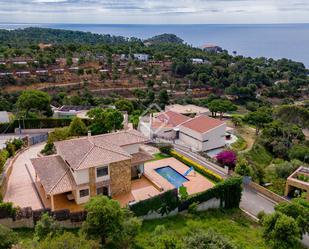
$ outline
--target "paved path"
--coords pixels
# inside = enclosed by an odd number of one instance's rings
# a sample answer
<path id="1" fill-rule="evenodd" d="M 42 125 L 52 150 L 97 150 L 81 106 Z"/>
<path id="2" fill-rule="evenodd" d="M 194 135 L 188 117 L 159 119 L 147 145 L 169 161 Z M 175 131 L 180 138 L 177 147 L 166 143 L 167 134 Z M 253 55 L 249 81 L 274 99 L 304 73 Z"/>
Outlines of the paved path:
<path id="1" fill-rule="evenodd" d="M 31 158 L 37 157 L 37 153 L 42 150 L 44 144 L 39 144 L 32 146 L 19 155 L 13 165 L 12 172 L 8 182 L 7 190 L 4 197 L 4 201 L 8 202 L 12 202 L 16 205 L 20 207 L 30 207 L 30 206 L 34 209 L 41 209 L 42 205 L 37 193 L 34 188 L 31 178 L 29 174 L 30 173 L 34 179 L 35 175 L 34 170 L 30 161 Z M 25 165 L 26 163 L 28 166 L 28 171 Z"/>

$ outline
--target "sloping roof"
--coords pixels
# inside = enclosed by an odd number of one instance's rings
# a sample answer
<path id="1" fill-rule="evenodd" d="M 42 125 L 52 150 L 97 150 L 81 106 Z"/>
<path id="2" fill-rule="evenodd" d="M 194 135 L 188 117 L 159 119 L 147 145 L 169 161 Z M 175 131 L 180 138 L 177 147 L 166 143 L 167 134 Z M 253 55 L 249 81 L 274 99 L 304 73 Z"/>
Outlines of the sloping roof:
<path id="1" fill-rule="evenodd" d="M 222 125 L 226 123 L 223 121 L 209 117 L 205 115 L 200 115 L 196 117 L 191 119 L 188 121 L 181 124 L 180 126 L 182 126 L 198 132 L 203 133 L 207 132 L 212 129 Z"/>
<path id="2" fill-rule="evenodd" d="M 131 158 L 131 155 L 124 150 L 121 146 L 138 143 L 142 143 L 149 140 L 137 131 L 133 130 L 128 131 L 123 131 L 107 134 L 95 136 L 81 138 L 55 142 L 55 146 L 58 154 L 74 169 L 83 169 L 104 164 L 107 164 L 119 161 L 127 160 Z"/>
<path id="3" fill-rule="evenodd" d="M 188 120 L 190 120 L 190 117 L 188 117 L 179 113 L 171 111 L 167 111 L 158 115 L 153 123 L 153 125 L 160 122 L 165 124 L 165 126 L 171 127 L 175 127 L 180 124 Z"/>
<path id="4" fill-rule="evenodd" d="M 59 155 L 54 156 L 48 156 L 40 158 L 31 159 L 35 171 L 39 178 L 41 183 L 43 186 L 46 193 L 53 195 L 68 192 L 73 190 L 75 186 L 75 182 L 71 173 L 67 165 Z"/>

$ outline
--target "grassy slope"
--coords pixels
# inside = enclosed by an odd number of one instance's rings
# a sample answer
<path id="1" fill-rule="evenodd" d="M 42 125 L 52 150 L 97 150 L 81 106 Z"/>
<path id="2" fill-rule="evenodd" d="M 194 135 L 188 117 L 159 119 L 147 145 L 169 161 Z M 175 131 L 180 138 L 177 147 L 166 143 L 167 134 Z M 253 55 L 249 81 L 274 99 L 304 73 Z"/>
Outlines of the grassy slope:
<path id="1" fill-rule="evenodd" d="M 242 215 L 240 210 L 227 211 L 213 210 L 211 211 L 203 212 L 196 215 L 179 215 L 172 217 L 159 220 L 147 221 L 143 223 L 142 231 L 137 240 L 138 248 L 151 248 L 150 245 L 154 243 L 154 239 L 156 235 L 152 233 L 157 225 L 165 225 L 168 235 L 181 239 L 193 229 L 198 228 L 206 230 L 212 229 L 220 233 L 228 238 L 236 245 L 243 249 L 264 249 L 268 248 L 265 243 L 262 234 L 261 228 L 256 224 L 248 220 Z"/>

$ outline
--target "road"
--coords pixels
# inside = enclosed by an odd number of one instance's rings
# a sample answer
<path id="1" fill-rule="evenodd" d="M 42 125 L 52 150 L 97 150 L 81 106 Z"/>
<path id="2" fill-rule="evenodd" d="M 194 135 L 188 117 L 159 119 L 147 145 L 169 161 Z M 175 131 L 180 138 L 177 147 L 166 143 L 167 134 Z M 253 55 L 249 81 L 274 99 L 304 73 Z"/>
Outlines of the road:
<path id="1" fill-rule="evenodd" d="M 261 194 L 248 186 L 245 186 L 243 190 L 240 204 L 240 208 L 249 214 L 254 216 L 256 218 L 257 214 L 261 211 L 263 211 L 268 214 L 274 212 L 274 208 L 277 203 L 271 200 L 267 197 Z M 177 152 L 178 152 L 196 161 L 200 164 L 206 168 L 215 172 L 225 178 L 229 176 L 222 170 L 218 170 L 218 167 L 214 167 L 213 163 L 207 161 L 206 159 L 202 160 L 201 161 L 200 156 L 192 152 L 185 151 L 179 148 L 175 148 Z M 309 248 L 309 236 L 308 234 L 303 237 L 302 243 L 305 247 Z"/>

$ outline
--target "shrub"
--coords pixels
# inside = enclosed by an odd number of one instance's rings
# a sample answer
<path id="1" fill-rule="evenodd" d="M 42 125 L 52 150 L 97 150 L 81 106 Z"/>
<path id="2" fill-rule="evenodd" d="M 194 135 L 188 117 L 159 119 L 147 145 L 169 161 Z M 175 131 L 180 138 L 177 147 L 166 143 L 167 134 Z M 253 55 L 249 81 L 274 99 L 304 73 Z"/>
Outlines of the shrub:
<path id="1" fill-rule="evenodd" d="M 170 154 L 172 149 L 173 149 L 173 146 L 170 144 L 166 144 L 164 145 L 160 145 L 159 148 L 160 152 L 166 154 Z"/>
<path id="2" fill-rule="evenodd" d="M 179 192 L 180 200 L 185 200 L 187 199 L 189 195 L 188 196 L 187 188 L 184 186 L 180 186 L 179 188 Z"/>
<path id="3" fill-rule="evenodd" d="M 291 147 L 293 148 L 290 149 L 288 154 L 290 159 L 297 159 L 301 161 L 309 163 L 309 147 L 304 145 L 298 144 L 295 145 Z"/>
<path id="4" fill-rule="evenodd" d="M 198 172 L 209 179 L 215 182 L 219 182 L 223 180 L 224 179 L 220 176 L 207 169 L 201 165 L 180 154 L 173 150 L 169 154 L 185 164 L 190 167 L 192 167 Z"/>
<path id="5" fill-rule="evenodd" d="M 197 249 L 211 248 L 214 249 L 223 249 L 221 248 L 228 249 L 236 249 L 236 247 L 227 239 L 221 235 L 217 233 L 212 230 L 209 230 L 206 232 L 202 230 L 198 230 L 193 232 L 185 238 L 185 244 L 184 248 Z"/>
<path id="6" fill-rule="evenodd" d="M 56 152 L 55 148 L 54 143 L 50 142 L 47 142 L 44 147 L 41 151 L 42 154 L 47 155 L 51 155 L 56 153 Z"/>
<path id="7" fill-rule="evenodd" d="M 145 200 L 137 202 L 137 203 L 130 205 L 130 209 L 132 210 L 135 215 L 140 216 L 146 215 L 150 212 L 158 212 L 163 215 L 168 213 L 178 207 L 178 200 L 177 191 L 175 188 L 174 190 L 170 190 L 165 192 L 161 194 Z"/>
<path id="8" fill-rule="evenodd" d="M 51 238 L 47 238 L 47 239 L 41 242 L 33 248 L 40 249 L 99 249 L 100 247 L 99 243 L 97 241 L 89 240 L 85 239 L 82 235 L 77 236 L 72 233 L 68 232 L 66 232 L 61 235 L 56 237 Z"/>
<path id="9" fill-rule="evenodd" d="M 192 214 L 196 214 L 197 213 L 198 203 L 197 202 L 193 202 L 193 203 L 189 205 L 188 209 L 188 213 Z"/>
<path id="10" fill-rule="evenodd" d="M 236 153 L 232 151 L 228 150 L 227 150 L 219 153 L 216 157 L 217 161 L 222 165 L 225 165 L 229 167 L 230 168 L 234 168 L 236 163 L 237 157 Z"/>
<path id="11" fill-rule="evenodd" d="M 86 135 L 88 130 L 84 122 L 80 118 L 76 117 L 75 117 L 70 124 L 69 129 L 68 127 L 68 132 L 70 136 L 79 136 Z"/>
<path id="12" fill-rule="evenodd" d="M 13 203 L 9 202 L 0 202 L 0 218 L 11 218 L 15 217 L 16 213 L 16 208 L 13 207 Z"/>
<path id="13" fill-rule="evenodd" d="M 16 243 L 17 241 L 17 235 L 10 229 L 0 224 L 0 248 L 3 249 L 11 249 L 12 245 Z"/>
<path id="14" fill-rule="evenodd" d="M 214 187 L 203 192 L 198 193 L 189 197 L 186 201 L 181 202 L 179 207 L 180 211 L 185 210 L 193 203 L 200 203 L 205 202 L 213 198 L 220 199 L 221 203 L 220 202 L 221 207 L 227 209 L 234 208 L 238 208 L 241 199 L 242 191 L 242 178 L 238 177 L 234 178 L 230 178 L 217 184 Z"/>
<path id="15" fill-rule="evenodd" d="M 296 221 L 291 217 L 286 216 L 286 215 L 279 212 L 272 213 L 274 214 L 266 215 L 263 219 L 263 235 L 267 241 L 271 244 L 274 249 L 287 249 L 296 248 L 297 245 L 299 245 L 299 239 L 301 238 L 301 234 L 300 230 L 297 225 Z"/>
<path id="16" fill-rule="evenodd" d="M 6 150 L 4 149 L 0 151 L 0 171 L 1 173 L 6 162 L 9 157 L 9 152 Z"/>
<path id="17" fill-rule="evenodd" d="M 60 227 L 55 221 L 55 220 L 46 213 L 44 213 L 41 217 L 41 218 L 37 223 L 35 227 L 35 236 L 37 240 L 41 240 L 46 238 L 47 236 L 52 237 L 53 237 L 59 233 L 60 231 Z"/>
<path id="18" fill-rule="evenodd" d="M 243 158 L 239 159 L 236 165 L 235 170 L 236 173 L 243 176 L 250 176 L 252 175 L 252 171 L 249 165 L 247 160 Z"/>

